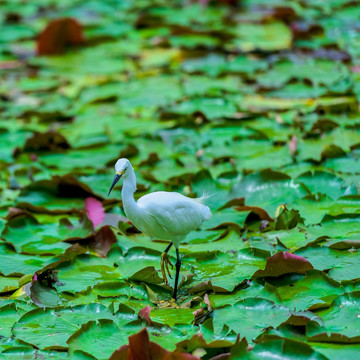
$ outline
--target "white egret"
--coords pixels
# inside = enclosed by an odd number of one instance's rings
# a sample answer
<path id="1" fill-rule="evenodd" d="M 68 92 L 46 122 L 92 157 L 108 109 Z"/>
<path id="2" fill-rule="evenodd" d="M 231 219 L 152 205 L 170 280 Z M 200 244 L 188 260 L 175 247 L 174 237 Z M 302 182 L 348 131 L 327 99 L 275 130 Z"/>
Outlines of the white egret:
<path id="1" fill-rule="evenodd" d="M 177 260 L 175 265 L 176 271 L 173 298 L 177 300 L 177 291 L 181 261 L 179 253 L 179 245 L 188 233 L 200 227 L 203 222 L 211 217 L 211 212 L 209 208 L 201 202 L 204 198 L 192 199 L 175 192 L 170 192 L 160 191 L 151 193 L 139 198 L 137 202 L 134 199 L 134 194 L 136 190 L 136 177 L 132 165 L 128 159 L 122 158 L 115 163 L 115 176 L 108 194 L 108 196 L 121 177 L 123 177 L 122 199 L 125 213 L 127 217 L 133 224 L 137 228 L 142 232 L 153 238 L 161 240 L 169 240 L 170 243 L 161 256 L 161 268 L 163 279 L 167 284 L 166 269 L 171 279 L 169 265 L 172 266 L 167 253 L 174 243 L 176 250 Z"/>

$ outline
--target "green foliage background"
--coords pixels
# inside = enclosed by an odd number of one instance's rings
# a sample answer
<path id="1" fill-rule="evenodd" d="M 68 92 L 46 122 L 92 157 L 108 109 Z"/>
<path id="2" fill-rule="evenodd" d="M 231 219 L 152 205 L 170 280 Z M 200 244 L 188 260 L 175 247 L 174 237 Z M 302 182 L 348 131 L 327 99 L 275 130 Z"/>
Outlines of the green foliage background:
<path id="1" fill-rule="evenodd" d="M 229 359 L 267 359 L 356 359 L 360 350 L 360 259 L 358 254 L 360 230 L 360 117 L 359 113 L 360 79 L 360 3 L 352 0 L 266 0 L 243 0 L 232 6 L 225 2 L 201 3 L 186 1 L 43 0 L 34 2 L 1 1 L 0 72 L 0 186 L 1 192 L 0 217 L 0 357 L 5 359 L 38 358 L 106 359 L 147 323 L 138 317 L 139 310 L 151 305 L 149 332 L 150 339 L 170 351 L 176 349 L 207 358 L 226 352 Z M 154 242 L 131 227 L 123 216 L 119 186 L 108 199 L 107 192 L 112 182 L 114 162 L 120 157 L 128 157 L 136 168 L 139 195 L 158 190 L 177 191 L 193 197 L 208 193 L 213 216 L 200 230 L 188 235 L 181 247 L 183 261 L 179 308 L 167 308 L 172 289 L 159 278 L 160 255 L 167 244 Z M 57 56 L 35 56 L 35 38 L 54 17 L 75 17 L 84 27 L 86 45 Z M 96 197 L 106 209 L 105 227 L 94 230 L 84 210 L 84 198 Z M 247 350 L 234 345 L 238 334 L 249 343 Z M 200 331 L 209 346 L 195 341 L 192 337 Z M 295 257 L 269 258 L 279 252 L 294 254 L 302 258 Z M 301 271 L 294 259 L 308 265 Z M 204 303 L 205 293 L 211 303 Z"/>

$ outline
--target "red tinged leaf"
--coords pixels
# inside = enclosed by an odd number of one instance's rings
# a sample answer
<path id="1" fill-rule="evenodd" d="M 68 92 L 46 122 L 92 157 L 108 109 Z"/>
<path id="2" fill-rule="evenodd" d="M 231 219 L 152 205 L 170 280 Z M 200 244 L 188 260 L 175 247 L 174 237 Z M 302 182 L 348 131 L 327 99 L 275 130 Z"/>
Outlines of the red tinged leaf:
<path id="1" fill-rule="evenodd" d="M 207 292 L 204 296 L 204 302 L 207 306 L 208 311 L 214 310 L 213 309 L 213 307 L 210 301 L 208 293 Z"/>
<path id="2" fill-rule="evenodd" d="M 146 321 L 147 325 L 151 326 L 150 311 L 152 310 L 151 306 L 147 306 L 145 307 L 139 311 L 138 316 L 141 319 L 145 321 Z"/>
<path id="3" fill-rule="evenodd" d="M 148 333 L 146 329 L 142 329 L 141 331 L 136 334 L 129 337 L 129 346 L 128 359 L 131 360 L 152 360 L 151 352 L 150 347 L 150 343 Z"/>
<path id="4" fill-rule="evenodd" d="M 249 211 L 257 215 L 258 215 L 261 220 L 273 221 L 273 220 L 267 212 L 263 209 L 259 207 L 253 206 L 249 206 L 243 205 L 235 208 L 236 210 L 240 212 L 245 211 Z"/>
<path id="5" fill-rule="evenodd" d="M 64 52 L 68 47 L 73 46 L 78 46 L 84 44 L 84 38 L 82 26 L 79 22 L 74 19 L 70 18 L 59 18 L 61 19 L 56 19 L 50 22 L 39 36 L 37 40 L 37 55 L 49 55 L 60 54 Z"/>
<path id="6" fill-rule="evenodd" d="M 164 360 L 200 360 L 200 358 L 190 354 L 186 353 L 175 352 L 171 352 L 171 353 L 166 354 L 163 359 Z"/>
<path id="7" fill-rule="evenodd" d="M 221 354 L 214 356 L 216 357 L 214 357 L 209 360 L 230 360 L 231 358 L 230 359 L 231 354 L 229 353 L 223 353 L 225 354 Z"/>
<path id="8" fill-rule="evenodd" d="M 6 219 L 9 221 L 17 217 L 26 217 L 31 218 L 34 222 L 38 223 L 38 221 L 36 219 L 29 211 L 22 209 L 14 207 L 10 207 L 8 210 L 8 214 L 6 215 Z"/>
<path id="9" fill-rule="evenodd" d="M 113 353 L 109 359 L 110 360 L 128 360 L 129 345 L 123 345 L 123 346 L 113 352 Z"/>
<path id="10" fill-rule="evenodd" d="M 101 257 L 106 257 L 110 249 L 112 244 L 116 243 L 116 237 L 112 230 L 109 226 L 102 226 L 96 233 L 89 241 L 88 245 L 91 250 L 95 251 L 96 254 Z"/>
<path id="11" fill-rule="evenodd" d="M 194 316 L 196 321 L 196 317 L 197 318 L 203 314 L 205 310 L 203 309 L 205 308 L 200 308 L 196 310 L 192 313 Z"/>
<path id="12" fill-rule="evenodd" d="M 290 273 L 294 273 L 305 274 L 309 270 L 313 269 L 312 265 L 309 261 L 302 257 L 288 252 L 279 252 L 272 256 L 267 259 L 266 265 L 264 270 L 259 270 L 254 273 L 253 277 L 277 277 L 286 274 Z"/>
<path id="13" fill-rule="evenodd" d="M 150 341 L 146 327 L 139 332 L 129 337 L 129 345 L 122 346 L 113 353 L 109 359 L 110 360 L 199 360 L 201 359 L 190 354 L 177 351 L 170 352 L 155 343 Z"/>
<path id="14" fill-rule="evenodd" d="M 85 207 L 87 215 L 89 219 L 93 224 L 94 228 L 95 228 L 104 221 L 105 216 L 105 212 L 103 206 L 101 202 L 95 198 L 91 197 L 89 197 L 85 199 Z"/>
<path id="15" fill-rule="evenodd" d="M 65 137 L 61 134 L 53 130 L 49 130 L 43 133 L 35 131 L 31 137 L 26 140 L 24 147 L 24 151 L 29 152 L 36 151 L 34 152 L 45 151 L 50 151 L 54 152 L 59 151 L 70 148 L 69 144 Z"/>
<path id="16" fill-rule="evenodd" d="M 129 345 L 123 346 L 114 352 L 108 360 L 163 360 L 168 351 L 163 348 L 155 343 L 149 341 L 149 337 L 146 327 L 139 332 L 129 337 Z"/>
<path id="17" fill-rule="evenodd" d="M 218 209 L 219 210 L 220 210 L 235 206 L 244 206 L 245 204 L 245 198 L 241 197 L 236 198 L 232 199 Z"/>

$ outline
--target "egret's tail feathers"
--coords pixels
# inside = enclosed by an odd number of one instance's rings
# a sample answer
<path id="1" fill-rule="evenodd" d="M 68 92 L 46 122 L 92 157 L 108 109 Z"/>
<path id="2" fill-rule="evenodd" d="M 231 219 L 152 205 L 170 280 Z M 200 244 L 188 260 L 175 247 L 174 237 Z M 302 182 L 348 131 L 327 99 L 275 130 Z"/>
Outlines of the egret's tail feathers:
<path id="1" fill-rule="evenodd" d="M 204 204 L 206 200 L 214 195 L 215 194 L 211 194 L 204 192 L 203 191 L 203 195 L 201 197 L 193 199 L 195 200 L 195 201 L 199 203 Z"/>

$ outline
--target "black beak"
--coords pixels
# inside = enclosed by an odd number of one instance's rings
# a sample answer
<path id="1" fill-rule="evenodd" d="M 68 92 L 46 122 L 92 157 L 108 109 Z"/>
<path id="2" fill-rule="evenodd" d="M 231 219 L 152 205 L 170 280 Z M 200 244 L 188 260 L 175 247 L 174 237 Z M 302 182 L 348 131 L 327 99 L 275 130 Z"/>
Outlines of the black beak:
<path id="1" fill-rule="evenodd" d="M 109 196 L 112 190 L 119 180 L 120 180 L 121 176 L 122 175 L 116 174 L 114 178 L 113 182 L 110 189 L 108 193 L 108 197 Z"/>

